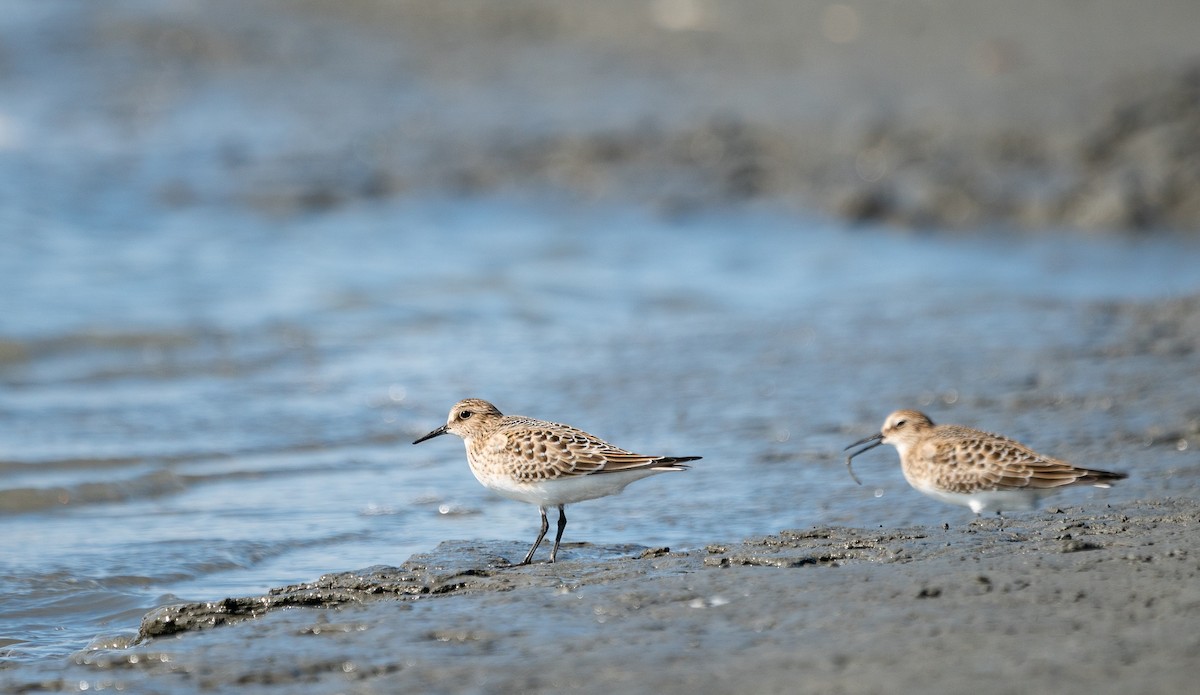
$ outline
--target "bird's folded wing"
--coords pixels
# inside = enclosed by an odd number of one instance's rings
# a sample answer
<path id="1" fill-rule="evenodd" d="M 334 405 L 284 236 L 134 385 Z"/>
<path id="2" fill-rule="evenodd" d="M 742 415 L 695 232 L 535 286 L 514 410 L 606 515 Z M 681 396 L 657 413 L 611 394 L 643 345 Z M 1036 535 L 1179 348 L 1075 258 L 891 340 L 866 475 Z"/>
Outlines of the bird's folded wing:
<path id="1" fill-rule="evenodd" d="M 938 443 L 936 456 L 947 465 L 950 461 L 961 477 L 971 477 L 979 489 L 1010 490 L 1031 488 L 1040 489 L 1056 488 L 1074 483 L 1086 472 L 1060 460 L 1045 457 L 1015 442 L 998 438 L 993 441 L 965 444 L 946 441 Z"/>

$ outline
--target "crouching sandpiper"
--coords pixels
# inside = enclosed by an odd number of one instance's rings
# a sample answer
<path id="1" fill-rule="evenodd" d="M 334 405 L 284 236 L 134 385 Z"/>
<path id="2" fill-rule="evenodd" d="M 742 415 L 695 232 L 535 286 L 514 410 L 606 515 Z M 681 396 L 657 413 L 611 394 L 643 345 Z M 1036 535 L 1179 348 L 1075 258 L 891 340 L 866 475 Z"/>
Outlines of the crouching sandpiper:
<path id="1" fill-rule="evenodd" d="M 1042 455 L 1015 441 L 1002 436 L 958 425 L 936 425 L 923 413 L 911 410 L 900 410 L 888 415 L 881 432 L 849 445 L 846 450 L 865 444 L 871 444 L 849 455 L 846 460 L 848 470 L 853 457 L 882 444 L 891 444 L 899 451 L 904 477 L 912 487 L 926 495 L 945 502 L 968 507 L 978 515 L 986 511 L 998 512 L 1034 509 L 1042 498 L 1062 488 L 1082 485 L 1109 488 L 1113 482 L 1126 478 L 1127 474 L 1077 467 L 1067 462 Z"/>
<path id="2" fill-rule="evenodd" d="M 464 441 L 469 466 L 476 479 L 486 487 L 507 498 L 537 505 L 541 515 L 541 528 L 536 540 L 520 564 L 529 564 L 548 530 L 547 508 L 557 506 L 559 513 L 556 538 L 548 561 L 555 562 L 566 521 L 564 505 L 618 493 L 635 480 L 660 473 L 686 470 L 685 462 L 699 460 L 698 456 L 678 457 L 640 455 L 624 450 L 571 426 L 519 416 L 505 416 L 490 402 L 473 398 L 459 401 L 451 410 L 446 424 L 415 440 L 413 445 L 447 433 L 459 435 Z"/>

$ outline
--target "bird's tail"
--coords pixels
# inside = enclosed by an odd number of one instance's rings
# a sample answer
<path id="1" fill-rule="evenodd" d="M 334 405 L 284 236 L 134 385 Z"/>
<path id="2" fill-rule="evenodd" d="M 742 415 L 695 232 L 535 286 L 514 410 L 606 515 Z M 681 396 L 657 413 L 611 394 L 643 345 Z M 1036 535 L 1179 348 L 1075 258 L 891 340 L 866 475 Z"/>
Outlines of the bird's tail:
<path id="1" fill-rule="evenodd" d="M 1128 474 L 1121 472 L 1113 472 L 1098 470 L 1088 469 L 1085 474 L 1078 479 L 1079 483 L 1092 485 L 1101 488 L 1110 488 L 1114 482 L 1128 478 Z"/>
<path id="2" fill-rule="evenodd" d="M 695 456 L 688 456 L 686 457 L 663 457 L 656 460 L 653 466 L 656 469 L 671 470 L 685 470 L 691 467 L 685 464 L 690 461 L 700 460 L 703 457 Z"/>

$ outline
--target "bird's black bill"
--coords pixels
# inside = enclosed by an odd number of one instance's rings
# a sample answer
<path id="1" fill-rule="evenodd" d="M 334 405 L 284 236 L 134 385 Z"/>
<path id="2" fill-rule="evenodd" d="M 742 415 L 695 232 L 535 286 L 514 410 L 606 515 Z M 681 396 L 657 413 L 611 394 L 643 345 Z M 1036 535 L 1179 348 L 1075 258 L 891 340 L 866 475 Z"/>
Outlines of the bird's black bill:
<path id="1" fill-rule="evenodd" d="M 857 477 L 853 472 L 851 462 L 854 457 L 861 454 L 882 444 L 883 434 L 879 433 L 858 441 L 846 447 L 844 451 L 870 442 L 870 445 L 847 456 L 846 461 L 846 466 L 851 477 L 857 484 L 862 485 L 861 481 Z"/>
<path id="2" fill-rule="evenodd" d="M 427 434 L 412 442 L 414 445 L 447 433 L 447 426 L 443 425 Z"/>

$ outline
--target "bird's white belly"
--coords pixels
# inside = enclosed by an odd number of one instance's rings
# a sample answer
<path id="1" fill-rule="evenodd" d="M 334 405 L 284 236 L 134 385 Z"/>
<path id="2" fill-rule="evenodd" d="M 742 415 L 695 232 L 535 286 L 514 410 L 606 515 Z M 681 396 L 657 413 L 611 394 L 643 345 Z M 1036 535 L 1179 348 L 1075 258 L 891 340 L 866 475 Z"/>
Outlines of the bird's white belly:
<path id="1" fill-rule="evenodd" d="M 507 498 L 544 507 L 562 505 L 619 493 L 628 485 L 636 480 L 667 471 L 647 469 L 566 477 L 535 482 L 518 482 L 507 476 L 491 476 L 472 469 L 478 481 L 486 487 Z"/>
<path id="2" fill-rule="evenodd" d="M 986 512 L 1019 511 L 1035 509 L 1040 499 L 1049 490 L 1039 490 L 1031 489 L 1025 490 L 981 491 L 969 493 L 958 493 L 948 492 L 925 486 L 914 486 L 920 492 L 931 497 L 951 504 L 968 507 L 976 514 L 981 514 Z"/>

